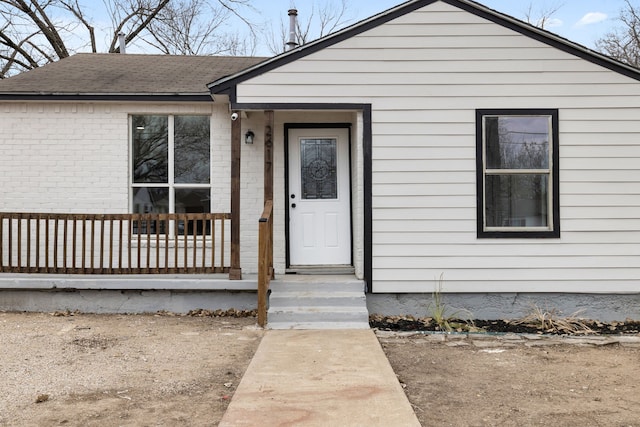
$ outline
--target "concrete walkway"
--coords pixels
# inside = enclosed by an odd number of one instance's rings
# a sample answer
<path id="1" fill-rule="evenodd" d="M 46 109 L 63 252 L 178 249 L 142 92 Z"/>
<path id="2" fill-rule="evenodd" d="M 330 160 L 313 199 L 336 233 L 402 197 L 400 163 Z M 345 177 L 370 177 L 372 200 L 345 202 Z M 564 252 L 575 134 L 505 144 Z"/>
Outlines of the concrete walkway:
<path id="1" fill-rule="evenodd" d="M 268 330 L 262 340 L 257 351 L 239 385 L 219 426 L 223 427 L 238 426 L 385 426 L 420 427 L 419 423 L 373 331 L 369 330 Z"/>

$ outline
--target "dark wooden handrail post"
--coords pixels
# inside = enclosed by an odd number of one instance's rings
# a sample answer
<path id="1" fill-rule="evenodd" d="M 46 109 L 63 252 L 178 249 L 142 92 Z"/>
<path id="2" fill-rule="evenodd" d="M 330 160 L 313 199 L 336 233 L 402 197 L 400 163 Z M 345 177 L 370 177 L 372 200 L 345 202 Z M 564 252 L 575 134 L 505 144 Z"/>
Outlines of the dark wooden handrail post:
<path id="1" fill-rule="evenodd" d="M 272 276 L 272 265 L 270 260 L 272 259 L 272 249 L 273 241 L 271 231 L 272 230 L 271 223 L 273 219 L 273 202 L 268 200 L 265 204 L 264 210 L 259 221 L 258 254 L 258 300 L 257 304 L 258 312 L 258 325 L 262 327 L 266 326 L 267 320 L 267 296 Z"/>
<path id="2" fill-rule="evenodd" d="M 230 198 L 231 212 L 231 261 L 229 275 L 229 280 L 238 280 L 242 278 L 240 263 L 240 179 L 241 154 L 241 120 L 240 113 L 237 113 L 237 118 L 231 122 L 231 190 Z"/>

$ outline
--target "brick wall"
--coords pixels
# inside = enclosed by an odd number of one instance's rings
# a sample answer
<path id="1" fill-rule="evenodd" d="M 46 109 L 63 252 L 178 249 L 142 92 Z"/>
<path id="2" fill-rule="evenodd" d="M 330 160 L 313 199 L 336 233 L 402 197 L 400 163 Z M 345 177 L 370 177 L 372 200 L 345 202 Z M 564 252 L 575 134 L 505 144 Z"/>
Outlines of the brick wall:
<path id="1" fill-rule="evenodd" d="M 80 212 L 128 212 L 128 154 L 127 115 L 125 111 L 110 105 L 76 104 L 21 104 L 4 104 L 0 124 L 0 144 L 3 164 L 0 179 L 0 196 L 3 211 Z"/>
<path id="2" fill-rule="evenodd" d="M 0 149 L 2 164 L 0 171 L 0 209 L 5 212 L 128 213 L 130 192 L 128 116 L 132 114 L 211 114 L 212 155 L 212 212 L 230 212 L 230 115 L 227 105 L 204 104 L 84 103 L 6 103 L 0 107 Z M 257 271 L 257 222 L 263 206 L 263 148 L 262 113 L 243 120 L 243 135 L 250 127 L 257 136 L 254 146 L 242 145 L 241 229 L 242 267 L 245 274 Z"/>

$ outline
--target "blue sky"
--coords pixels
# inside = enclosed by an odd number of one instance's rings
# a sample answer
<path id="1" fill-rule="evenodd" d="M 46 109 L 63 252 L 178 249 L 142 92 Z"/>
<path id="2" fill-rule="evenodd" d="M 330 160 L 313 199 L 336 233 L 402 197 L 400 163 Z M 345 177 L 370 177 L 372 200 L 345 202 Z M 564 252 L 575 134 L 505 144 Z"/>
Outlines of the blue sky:
<path id="1" fill-rule="evenodd" d="M 625 4 L 624 0 L 475 0 L 489 7 L 523 20 L 531 3 L 533 5 L 532 12 L 533 17 L 539 17 L 541 12 L 560 5 L 552 20 L 545 28 L 566 38 L 591 48 L 595 48 L 595 42 L 613 28 L 616 24 L 616 19 Z M 292 6 L 297 7 L 301 21 L 310 13 L 311 5 L 339 4 L 341 0 L 250 0 L 255 12 L 248 16 L 251 21 L 258 23 L 263 29 L 271 26 L 278 33 L 281 19 L 288 26 L 287 10 Z M 403 3 L 403 0 L 346 0 L 349 6 L 349 25 Z M 106 18 L 104 7 L 98 0 L 80 0 L 87 8 L 86 12 L 98 18 L 96 25 L 98 43 L 106 45 L 111 36 L 111 24 Z M 254 54 L 268 56 L 272 54 L 264 44 L 258 46 Z M 139 53 L 152 53 L 148 49 L 132 46 L 129 51 Z M 243 28 L 236 23 L 230 23 L 231 28 Z M 82 34 L 80 38 L 84 44 L 86 37 Z M 104 51 L 105 47 L 100 46 L 100 50 Z M 86 51 L 86 47 L 80 50 Z"/>
<path id="2" fill-rule="evenodd" d="M 530 4 L 533 4 L 532 12 L 534 17 L 538 11 L 553 8 L 554 4 L 561 6 L 553 16 L 552 22 L 544 28 L 593 49 L 595 41 L 612 29 L 624 4 L 624 0 L 559 0 L 555 1 L 539 0 L 481 0 L 480 3 L 499 11 L 521 19 L 525 16 Z"/>
<path id="3" fill-rule="evenodd" d="M 493 9 L 521 19 L 525 17 L 530 4 L 532 4 L 532 16 L 538 17 L 541 11 L 548 10 L 560 5 L 558 10 L 553 16 L 553 20 L 544 28 L 593 49 L 595 41 L 604 35 L 615 25 L 615 21 L 624 5 L 624 0 L 476 0 Z M 277 25 L 280 16 L 286 16 L 287 10 L 293 3 L 297 8 L 302 19 L 313 1 L 310 0 L 254 0 L 253 4 L 256 9 L 260 10 L 265 18 L 273 20 Z M 368 17 L 402 3 L 402 0 L 348 0 L 354 19 L 352 23 Z M 325 4 L 323 0 L 316 0 L 315 3 Z M 332 0 L 336 5 L 340 0 Z"/>

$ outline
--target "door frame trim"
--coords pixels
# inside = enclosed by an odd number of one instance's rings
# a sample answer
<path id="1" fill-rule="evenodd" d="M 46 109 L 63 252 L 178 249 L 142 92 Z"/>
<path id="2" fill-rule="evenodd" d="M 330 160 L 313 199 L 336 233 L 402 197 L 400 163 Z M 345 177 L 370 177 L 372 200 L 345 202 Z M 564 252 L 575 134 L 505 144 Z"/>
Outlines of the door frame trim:
<path id="1" fill-rule="evenodd" d="M 357 143 L 361 145 L 363 159 L 361 180 L 362 178 L 363 198 L 362 202 L 364 211 L 362 215 L 363 239 L 363 277 L 365 281 L 365 292 L 373 294 L 373 239 L 372 188 L 372 152 L 373 148 L 372 113 L 373 108 L 371 103 L 315 103 L 293 102 L 261 102 L 247 103 L 237 102 L 237 86 L 231 86 L 228 96 L 231 108 L 235 110 L 273 110 L 279 113 L 295 111 L 305 112 L 320 111 L 351 111 L 361 114 L 362 121 L 361 136 Z M 352 129 L 359 125 L 354 121 Z"/>
<path id="2" fill-rule="evenodd" d="M 349 168 L 348 172 L 349 182 L 349 196 L 350 248 L 350 265 L 353 266 L 353 215 L 352 160 L 352 123 L 340 122 L 342 123 L 284 123 L 284 166 L 285 170 L 284 177 L 284 193 L 285 242 L 286 264 L 287 269 L 291 267 L 290 258 L 290 242 L 289 219 L 289 170 L 289 131 L 293 129 L 348 129 L 348 136 L 347 140 L 348 150 L 348 158 Z"/>

